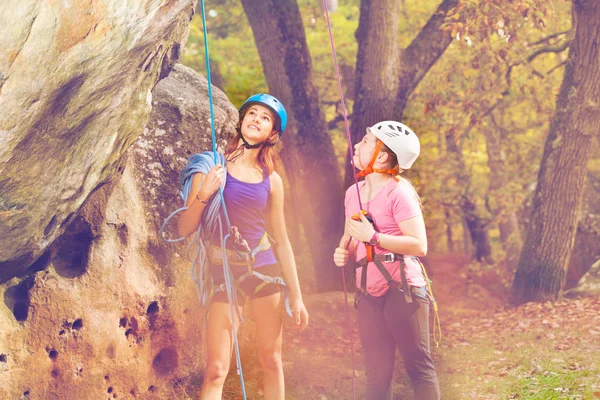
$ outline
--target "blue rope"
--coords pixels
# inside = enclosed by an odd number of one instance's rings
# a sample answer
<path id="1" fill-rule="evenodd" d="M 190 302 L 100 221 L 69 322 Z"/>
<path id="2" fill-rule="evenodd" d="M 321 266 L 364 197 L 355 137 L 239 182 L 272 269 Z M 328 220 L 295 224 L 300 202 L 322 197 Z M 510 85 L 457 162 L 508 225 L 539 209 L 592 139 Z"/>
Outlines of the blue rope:
<path id="1" fill-rule="evenodd" d="M 207 245 L 214 236 L 217 229 L 221 233 L 220 237 L 223 238 L 222 222 L 220 216 L 222 201 L 222 190 L 209 200 L 203 213 L 201 224 L 193 235 L 185 253 L 187 258 L 192 264 L 192 277 L 196 284 L 201 305 L 207 307 L 213 283 L 209 276 L 208 261 L 208 250 Z M 207 174 L 215 165 L 211 152 L 205 152 L 201 154 L 193 154 L 188 160 L 180 175 L 179 195 L 184 202 L 189 197 L 192 185 L 193 176 L 197 173 Z M 161 226 L 160 233 L 162 238 L 169 243 L 181 242 L 185 237 L 174 239 L 168 239 L 165 234 L 165 229 L 170 220 L 178 213 L 188 208 L 184 206 L 176 210 L 168 216 Z M 222 154 L 218 154 L 218 163 L 225 164 L 225 158 Z M 226 185 L 226 178 L 222 184 L 221 189 Z"/>
<path id="2" fill-rule="evenodd" d="M 229 299 L 235 348 L 238 373 L 242 383 L 242 390 L 245 397 L 245 389 L 238 342 L 235 319 L 237 315 L 241 323 L 244 319 L 239 311 L 237 293 L 234 279 L 226 252 L 228 242 L 230 235 L 224 228 L 221 216 L 221 210 L 225 212 L 222 191 L 226 183 L 225 177 L 218 193 L 209 199 L 198 228 L 194 233 L 185 253 L 187 258 L 192 264 L 191 274 L 196 286 L 198 297 L 203 308 L 208 307 L 212 293 L 213 283 L 210 273 L 207 247 L 218 229 L 221 240 L 222 255 L 226 293 Z M 190 157 L 180 175 L 180 183 L 179 194 L 184 202 L 189 197 L 192 185 L 193 177 L 196 173 L 206 174 L 216 165 L 213 160 L 212 152 L 205 152 L 200 154 L 195 154 Z M 178 213 L 188 208 L 184 206 L 176 210 L 167 217 L 161 226 L 160 235 L 166 242 L 173 243 L 182 241 L 186 238 L 168 239 L 165 234 L 165 229 L 170 220 Z M 224 154 L 217 153 L 218 163 L 223 165 L 227 164 Z"/>
<path id="3" fill-rule="evenodd" d="M 238 314 L 240 318 L 237 297 L 237 290 L 235 289 L 234 278 L 229 266 L 226 254 L 226 245 L 230 234 L 224 235 L 222 222 L 219 218 L 219 227 L 222 240 L 221 247 L 223 251 L 223 263 L 225 283 L 229 302 L 232 322 L 233 335 L 234 345 L 236 356 L 237 371 L 240 377 L 243 399 L 246 400 L 246 391 L 243 376 L 239 345 L 237 337 L 236 314 Z M 206 67 L 207 73 L 209 103 L 210 109 L 213 158 L 214 163 L 217 164 L 217 153 L 213 99 L 210 67 L 209 50 L 204 0 L 201 0 L 201 11 L 202 17 Z M 227 225 L 227 232 L 230 231 L 231 225 L 224 200 L 223 191 L 223 184 L 219 189 L 219 195 L 221 202 L 221 206 L 223 210 Z M 222 164 L 225 169 L 225 161 L 223 157 Z"/>

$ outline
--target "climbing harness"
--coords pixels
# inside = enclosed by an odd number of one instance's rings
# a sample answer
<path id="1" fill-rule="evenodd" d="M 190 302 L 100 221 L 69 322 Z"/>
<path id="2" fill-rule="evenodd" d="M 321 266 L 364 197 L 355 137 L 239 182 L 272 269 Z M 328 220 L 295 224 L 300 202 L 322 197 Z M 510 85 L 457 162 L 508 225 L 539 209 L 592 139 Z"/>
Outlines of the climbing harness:
<path id="1" fill-rule="evenodd" d="M 367 283 L 367 266 L 369 262 L 373 262 L 379 271 L 387 281 L 390 289 L 400 290 L 403 294 L 406 303 L 409 304 L 413 302 L 412 295 L 421 297 L 420 288 L 408 285 L 405 270 L 405 255 L 391 253 L 380 254 L 374 255 L 370 260 L 368 256 L 356 262 L 355 269 L 362 268 L 361 275 L 361 287 L 355 292 L 354 307 L 358 309 L 358 304 L 367 293 L 366 285 Z M 432 305 L 434 312 L 434 317 L 433 338 L 438 348 L 442 337 L 438 311 L 438 305 L 434 297 L 431 285 L 431 281 L 428 277 L 425 267 L 418 257 L 411 256 L 411 258 L 418 262 L 426 283 L 426 290 L 427 298 Z M 401 282 L 394 280 L 389 272 L 383 265 L 383 263 L 392 263 L 396 261 L 400 261 Z M 371 244 L 365 243 L 368 249 Z"/>
<path id="2" fill-rule="evenodd" d="M 199 297 L 202 307 L 207 307 L 215 293 L 226 290 L 226 284 L 215 285 L 210 275 L 209 265 L 246 266 L 248 270 L 233 282 L 238 285 L 250 276 L 254 276 L 262 280 L 266 284 L 271 283 L 281 285 L 284 291 L 286 312 L 291 315 L 289 300 L 288 289 L 282 278 L 268 276 L 251 269 L 258 252 L 270 249 L 272 240 L 266 233 L 254 249 L 250 249 L 247 242 L 241 236 L 236 226 L 231 226 L 227 213 L 226 208 L 222 206 L 222 190 L 226 183 L 225 179 L 218 193 L 208 201 L 198 231 L 194 233 L 186 252 L 186 257 L 192 264 L 192 277 L 196 283 Z M 205 152 L 200 154 L 195 154 L 190 157 L 181 173 L 179 194 L 184 203 L 189 196 L 193 176 L 197 173 L 207 174 L 214 165 L 213 158 L 211 152 Z M 219 247 L 210 243 L 214 237 L 217 229 L 223 238 L 222 222 L 218 215 L 222 208 L 227 227 L 229 225 L 227 239 L 232 241 L 232 245 L 228 249 L 223 241 Z M 166 238 L 165 228 L 170 220 L 177 214 L 188 208 L 184 206 L 176 210 L 167 217 L 161 228 L 161 237 L 168 242 L 173 243 L 181 241 L 186 238 L 170 239 Z M 218 152 L 219 164 L 225 165 L 226 161 L 224 156 Z M 265 285 L 260 284 L 256 292 Z"/>
<path id="3" fill-rule="evenodd" d="M 246 241 L 242 239 L 236 227 L 232 227 L 234 231 L 234 235 L 238 235 L 238 243 L 235 249 L 226 249 L 226 253 L 230 265 L 241 266 L 246 266 L 250 269 L 255 260 L 256 255 L 259 251 L 268 250 L 271 246 L 270 241 L 266 233 L 261 239 L 260 243 L 255 249 L 251 250 Z M 209 254 L 210 262 L 214 265 L 219 265 L 223 262 L 222 253 L 222 249 L 212 244 L 209 248 Z"/>
<path id="4" fill-rule="evenodd" d="M 208 250 L 209 261 L 213 265 L 221 265 L 225 256 L 229 264 L 233 266 L 244 266 L 248 269 L 234 281 L 238 291 L 248 297 L 256 294 L 268 284 L 275 284 L 281 286 L 283 290 L 285 308 L 287 313 L 291 318 L 292 314 L 289 299 L 289 289 L 282 277 L 265 275 L 251 268 L 255 261 L 255 257 L 259 252 L 271 248 L 271 241 L 273 241 L 267 233 L 264 234 L 259 243 L 255 248 L 251 250 L 246 241 L 242 239 L 236 226 L 232 226 L 232 234 L 237 238 L 234 245 L 234 249 L 225 249 L 225 252 L 217 246 L 210 244 Z M 252 293 L 247 293 L 240 284 L 250 277 L 256 277 L 262 281 L 254 290 Z M 225 283 L 218 285 L 212 285 L 211 297 L 218 293 L 226 290 Z"/>
<path id="5" fill-rule="evenodd" d="M 389 288 L 397 289 L 403 292 L 406 303 L 412 303 L 412 295 L 418 296 L 418 288 L 408 285 L 406 277 L 406 271 L 405 256 L 403 255 L 390 252 L 383 254 L 375 254 L 375 246 L 368 242 L 363 242 L 366 249 L 366 256 L 355 263 L 355 270 L 362 267 L 361 274 L 361 287 L 355 291 L 354 307 L 357 308 L 360 301 L 367 293 L 367 267 L 369 262 L 373 262 L 379 271 L 388 283 Z M 418 263 L 426 283 L 427 298 L 432 305 L 434 313 L 434 318 L 433 337 L 437 348 L 441 340 L 442 336 L 438 310 L 438 305 L 434 297 L 430 279 L 428 277 L 425 267 L 418 257 L 412 256 L 410 257 Z M 389 272 L 383 265 L 383 263 L 392 263 L 396 261 L 400 261 L 400 266 L 401 282 L 394 280 Z M 378 230 L 373 217 L 365 210 L 360 211 L 377 232 Z M 352 220 L 360 221 L 359 213 L 352 216 Z M 351 239 L 349 239 L 347 247 L 349 246 Z"/>

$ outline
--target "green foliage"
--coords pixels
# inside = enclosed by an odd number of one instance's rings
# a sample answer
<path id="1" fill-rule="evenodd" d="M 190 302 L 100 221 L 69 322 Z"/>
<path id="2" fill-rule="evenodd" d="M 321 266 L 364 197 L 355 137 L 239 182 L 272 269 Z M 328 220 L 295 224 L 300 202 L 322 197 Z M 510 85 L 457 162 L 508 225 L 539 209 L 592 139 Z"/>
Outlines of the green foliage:
<path id="1" fill-rule="evenodd" d="M 485 40 L 495 32 L 504 37 L 511 37 L 514 41 L 517 37 L 518 33 L 525 24 L 530 24 L 538 28 L 546 28 L 546 22 L 545 17 L 554 6 L 543 0 L 517 0 L 508 2 L 499 0 L 460 0 L 458 5 L 448 15 L 444 28 L 451 31 L 453 37 L 462 36 L 472 36 L 477 40 Z"/>
<path id="2" fill-rule="evenodd" d="M 537 18 L 524 17 L 514 10 L 501 10 L 488 4 L 487 11 L 476 18 L 471 13 L 491 2 L 462 2 L 462 11 L 451 13 L 450 21 L 459 21 L 458 16 L 469 17 L 444 55 L 432 69 L 413 95 L 405 112 L 406 121 L 420 131 L 423 147 L 422 160 L 416 164 L 422 185 L 421 190 L 431 220 L 429 235 L 434 237 L 433 243 L 443 243 L 449 217 L 440 212 L 447 209 L 456 232 L 461 232 L 461 211 L 458 205 L 462 196 L 467 195 L 476 201 L 479 215 L 493 226 L 509 213 L 521 211 L 522 205 L 535 183 L 544 142 L 554 110 L 555 100 L 562 78 L 563 68 L 554 68 L 566 60 L 566 51 L 555 53 L 542 53 L 529 63 L 528 57 L 547 43 L 535 44 L 547 36 L 570 29 L 569 7 L 567 3 L 557 4 L 543 25 Z M 502 135 L 501 149 L 507 182 L 500 190 L 490 192 L 488 157 L 485 129 L 500 131 Z M 459 143 L 463 161 L 447 150 L 447 139 L 455 140 Z M 503 17 L 502 27 L 489 25 L 493 15 L 495 22 Z M 553 43 L 565 40 L 565 34 L 549 41 Z M 476 27 L 479 34 L 467 36 Z M 465 176 L 470 178 L 470 186 L 466 187 Z M 491 235 L 498 235 L 498 230 L 491 230 Z M 455 28 L 451 22 L 446 27 Z"/>
<path id="3" fill-rule="evenodd" d="M 520 212 L 536 181 L 543 145 L 553 113 L 567 51 L 543 52 L 530 59 L 536 51 L 563 43 L 569 35 L 558 33 L 570 30 L 570 3 L 566 1 L 548 3 L 536 0 L 520 0 L 509 2 L 494 0 L 461 0 L 456 8 L 450 12 L 444 27 L 456 38 L 414 92 L 404 113 L 404 121 L 421 137 L 422 155 L 407 177 L 416 183 L 424 203 L 432 251 L 445 251 L 449 225 L 455 242 L 464 242 L 460 201 L 465 194 L 475 201 L 478 215 L 488 222 L 495 253 L 502 251 L 497 224 L 510 213 Z M 232 102 L 238 106 L 252 93 L 268 90 L 251 30 L 240 2 L 236 0 L 208 0 L 206 4 L 210 48 L 213 73 Z M 326 21 L 321 1 L 298 0 L 312 61 L 314 83 L 319 92 L 320 105 L 328 121 L 338 121 L 330 132 L 342 168 L 348 150 Z M 336 12 L 330 14 L 348 113 L 351 117 L 354 94 L 354 74 L 357 45 L 354 35 L 358 26 L 360 0 L 341 1 Z M 403 48 L 410 44 L 440 4 L 440 0 L 426 0 L 421 2 L 402 2 L 398 46 Z M 506 180 L 502 188 L 490 189 L 486 129 L 502 133 L 501 149 Z M 198 12 L 192 21 L 190 37 L 182 61 L 205 75 L 204 50 L 201 19 Z M 448 140 L 457 141 L 462 157 L 448 151 Z M 592 168 L 600 169 L 597 162 L 592 159 Z"/>
<path id="4" fill-rule="evenodd" d="M 568 396 L 577 396 L 575 398 L 592 398 L 593 394 L 591 387 L 585 387 L 580 382 L 590 381 L 593 376 L 589 371 L 568 371 L 560 370 L 553 364 L 553 368 L 542 372 L 533 376 L 523 377 L 513 384 L 510 389 L 512 393 L 508 398 L 515 398 L 531 400 L 547 400 L 556 399 L 573 398 Z"/>
<path id="5" fill-rule="evenodd" d="M 222 88 L 234 105 L 239 106 L 253 93 L 268 91 L 258 52 L 255 46 L 251 30 L 240 2 L 232 0 L 206 1 L 206 12 L 209 47 L 212 73 L 217 72 L 222 82 Z M 182 62 L 202 74 L 206 75 L 204 42 L 202 20 L 199 10 L 194 17 L 190 26 L 190 35 L 185 49 L 183 53 Z"/>

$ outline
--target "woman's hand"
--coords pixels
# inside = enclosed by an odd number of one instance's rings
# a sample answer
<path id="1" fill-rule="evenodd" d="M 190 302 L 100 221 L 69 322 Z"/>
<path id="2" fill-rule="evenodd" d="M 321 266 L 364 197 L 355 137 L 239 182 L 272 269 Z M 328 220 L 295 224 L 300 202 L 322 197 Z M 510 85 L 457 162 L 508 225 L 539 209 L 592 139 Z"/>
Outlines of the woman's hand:
<path id="1" fill-rule="evenodd" d="M 368 221 L 363 213 L 359 212 L 358 214 L 361 221 L 357 221 L 350 218 L 347 219 L 346 227 L 346 231 L 350 236 L 359 241 L 364 242 L 369 242 L 373 236 L 375 232 L 373 225 Z"/>
<path id="2" fill-rule="evenodd" d="M 300 331 L 304 330 L 307 327 L 309 319 L 309 315 L 301 297 L 290 297 L 290 305 L 292 312 L 292 316 L 296 325 Z"/>
<path id="3" fill-rule="evenodd" d="M 337 247 L 333 255 L 333 260 L 336 266 L 341 267 L 343 267 L 348 262 L 349 256 L 349 251 L 346 249 L 341 247 Z"/>
<path id="4" fill-rule="evenodd" d="M 214 193 L 218 191 L 222 184 L 224 179 L 224 173 L 225 171 L 222 165 L 217 164 L 207 173 L 205 177 L 201 187 L 197 194 L 198 198 L 204 201 L 206 201 L 212 197 Z"/>

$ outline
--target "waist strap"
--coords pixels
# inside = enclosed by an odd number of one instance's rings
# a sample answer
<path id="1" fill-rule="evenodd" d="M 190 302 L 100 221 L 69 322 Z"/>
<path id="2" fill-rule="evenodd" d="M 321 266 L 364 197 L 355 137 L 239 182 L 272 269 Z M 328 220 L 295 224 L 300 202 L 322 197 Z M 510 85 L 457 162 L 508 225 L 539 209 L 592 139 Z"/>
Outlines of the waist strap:
<path id="1" fill-rule="evenodd" d="M 247 266 L 250 270 L 257 253 L 271 248 L 271 244 L 267 233 L 265 233 L 256 247 L 249 253 L 243 253 L 233 249 L 226 249 L 226 256 L 230 264 L 230 265 L 241 266 Z M 212 264 L 217 265 L 222 264 L 223 258 L 223 251 L 221 247 L 211 244 L 209 248 L 209 259 Z"/>
<path id="2" fill-rule="evenodd" d="M 390 288 L 395 288 L 401 285 L 406 303 L 412 303 L 412 298 L 406 276 L 405 268 L 406 268 L 405 260 L 403 255 L 391 253 L 386 253 L 384 254 L 374 254 L 372 257 L 372 261 L 387 281 Z M 388 270 L 383 266 L 382 262 L 391 263 L 396 261 L 400 261 L 401 282 L 394 280 Z M 361 280 L 361 289 L 366 292 L 367 288 L 367 270 L 369 262 L 368 258 L 366 257 L 357 262 L 357 268 L 362 267 Z"/>
<path id="3" fill-rule="evenodd" d="M 255 270 L 251 270 L 241 275 L 235 282 L 237 290 L 241 291 L 245 296 L 257 294 L 262 288 L 268 284 L 274 284 L 282 286 L 283 290 L 285 308 L 287 313 L 290 317 L 294 316 L 292 314 L 289 297 L 289 289 L 283 278 L 279 276 L 271 276 L 260 273 Z M 253 293 L 247 293 L 241 288 L 240 283 L 253 276 L 263 281 L 255 288 Z M 226 291 L 226 287 L 225 282 L 215 287 L 214 285 L 210 298 L 215 294 L 222 291 Z"/>

